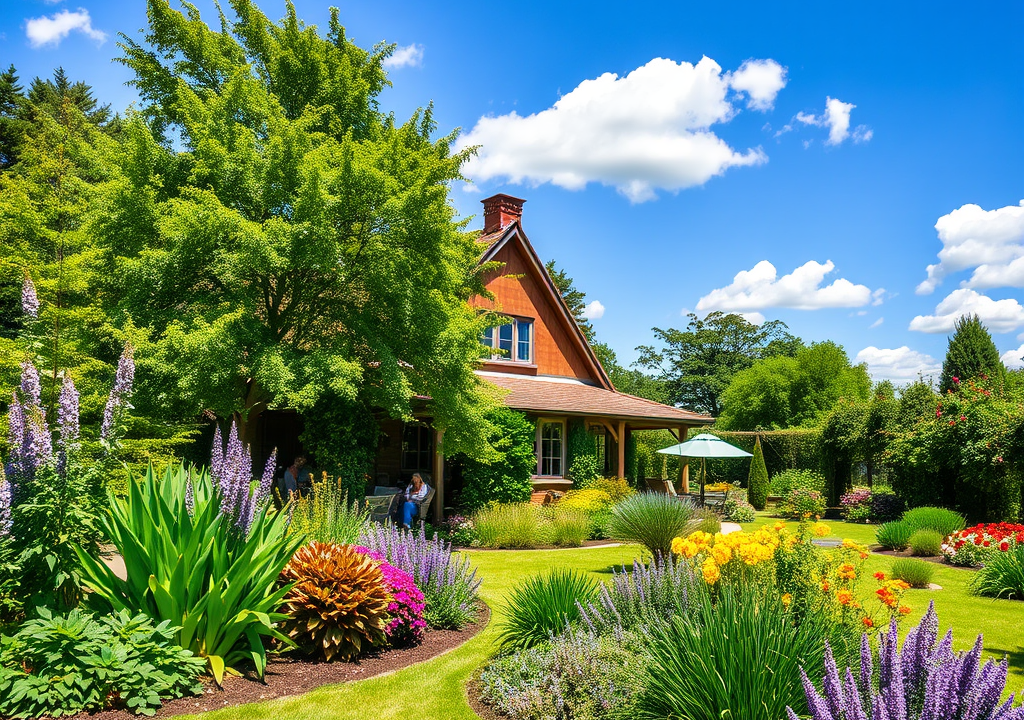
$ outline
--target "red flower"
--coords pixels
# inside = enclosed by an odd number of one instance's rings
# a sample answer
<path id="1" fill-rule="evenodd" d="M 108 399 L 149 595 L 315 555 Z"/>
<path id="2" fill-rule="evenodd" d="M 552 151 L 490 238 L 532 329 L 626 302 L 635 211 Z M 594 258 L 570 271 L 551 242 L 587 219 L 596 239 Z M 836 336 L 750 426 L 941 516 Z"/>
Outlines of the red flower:
<path id="1" fill-rule="evenodd" d="M 1001 551 L 1005 552 L 1009 549 L 1009 545 L 1007 541 L 1006 542 L 1005 540 L 1000 543 L 999 548 Z"/>
<path id="2" fill-rule="evenodd" d="M 963 415 L 961 415 L 959 419 L 961 420 L 959 421 L 965 421 L 966 419 L 967 418 Z"/>
<path id="3" fill-rule="evenodd" d="M 955 421 L 954 420 L 950 420 L 949 423 L 950 426 L 955 425 Z"/>
<path id="4" fill-rule="evenodd" d="M 942 414 L 941 409 L 937 409 L 936 412 L 936 417 L 941 417 Z"/>
<path id="5" fill-rule="evenodd" d="M 989 547 L 990 545 L 990 541 L 986 539 L 983 543 L 984 548 L 985 547 Z"/>
<path id="6" fill-rule="evenodd" d="M 960 381 L 958 377 L 954 375 L 952 379 L 954 383 L 959 384 Z"/>

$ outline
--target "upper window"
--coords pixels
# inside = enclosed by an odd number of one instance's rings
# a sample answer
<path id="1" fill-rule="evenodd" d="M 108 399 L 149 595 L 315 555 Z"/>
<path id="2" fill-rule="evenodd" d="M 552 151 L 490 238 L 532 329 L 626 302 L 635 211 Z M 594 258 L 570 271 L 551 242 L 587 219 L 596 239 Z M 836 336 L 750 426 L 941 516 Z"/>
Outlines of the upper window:
<path id="1" fill-rule="evenodd" d="M 529 363 L 533 361 L 533 320 L 517 319 L 510 323 L 486 329 L 481 336 L 481 344 L 499 351 L 491 355 L 492 359 L 500 359 L 518 362 Z"/>

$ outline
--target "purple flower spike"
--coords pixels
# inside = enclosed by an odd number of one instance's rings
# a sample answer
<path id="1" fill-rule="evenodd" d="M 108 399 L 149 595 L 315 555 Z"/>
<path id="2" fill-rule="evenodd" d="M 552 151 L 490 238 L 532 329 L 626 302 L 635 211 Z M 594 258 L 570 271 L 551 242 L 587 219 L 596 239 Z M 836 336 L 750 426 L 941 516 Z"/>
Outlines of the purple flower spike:
<path id="1" fill-rule="evenodd" d="M 27 410 L 32 407 L 39 407 L 41 404 L 41 387 L 39 374 L 34 365 L 30 362 L 24 362 L 20 364 L 22 369 L 20 388 L 21 393 L 24 404 Z"/>
<path id="2" fill-rule="evenodd" d="M 101 429 L 101 440 L 112 440 L 116 420 L 126 406 L 132 393 L 135 369 L 132 345 L 126 344 L 119 361 L 114 383 L 105 407 Z"/>
<path id="3" fill-rule="evenodd" d="M 67 458 L 79 436 L 79 394 L 70 376 L 66 375 L 63 382 L 58 405 L 59 449 L 57 465 L 58 472 L 63 475 L 67 467 Z"/>
<path id="4" fill-rule="evenodd" d="M 24 277 L 21 298 L 22 309 L 24 314 L 28 317 L 34 319 L 38 319 L 39 307 L 39 302 L 35 287 L 30 276 L 26 273 Z"/>

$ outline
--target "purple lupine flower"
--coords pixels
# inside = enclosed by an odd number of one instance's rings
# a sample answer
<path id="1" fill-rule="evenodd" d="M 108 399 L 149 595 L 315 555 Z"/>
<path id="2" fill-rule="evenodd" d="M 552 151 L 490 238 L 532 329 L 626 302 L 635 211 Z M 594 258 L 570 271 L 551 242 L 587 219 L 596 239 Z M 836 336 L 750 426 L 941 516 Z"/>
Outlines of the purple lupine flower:
<path id="1" fill-rule="evenodd" d="M 31 475 L 28 459 L 25 453 L 27 442 L 27 437 L 24 409 L 18 397 L 17 392 L 13 392 L 8 413 L 8 437 L 9 461 L 7 473 L 10 482 L 16 481 L 23 482 L 29 479 Z"/>
<path id="2" fill-rule="evenodd" d="M 41 385 L 38 371 L 32 363 L 27 361 L 21 363 L 21 367 L 22 371 L 21 376 L 20 389 L 22 397 L 26 410 L 31 407 L 39 407 L 41 404 Z"/>
<path id="3" fill-rule="evenodd" d="M 259 487 L 253 492 L 252 458 L 249 449 L 245 447 L 240 438 L 237 425 L 233 423 L 228 434 L 226 447 L 221 444 L 221 435 L 218 427 L 215 433 L 214 444 L 211 456 L 211 474 L 220 496 L 221 512 L 242 535 L 248 534 L 260 502 L 265 498 L 261 495 L 264 484 L 268 495 L 273 476 L 273 465 L 264 469 L 264 475 Z M 276 463 L 276 452 L 271 458 L 271 463 Z"/>
<path id="4" fill-rule="evenodd" d="M 117 418 L 127 404 L 132 393 L 135 369 L 133 354 L 133 347 L 127 343 L 119 360 L 114 382 L 104 409 L 103 420 L 101 426 L 101 440 L 111 440 Z"/>
<path id="5" fill-rule="evenodd" d="M 22 309 L 24 314 L 33 319 L 37 319 L 39 311 L 39 302 L 35 287 L 30 277 L 27 272 L 24 277 L 21 298 Z"/>
<path id="6" fill-rule="evenodd" d="M 79 435 L 79 394 L 70 376 L 66 375 L 63 382 L 58 404 L 59 449 L 57 465 L 58 472 L 63 475 L 67 468 L 68 454 L 73 450 L 73 446 Z"/>
<path id="7" fill-rule="evenodd" d="M 2 466 L 0 466 L 0 535 L 5 535 L 10 533 L 12 521 L 11 515 L 12 505 L 12 495 L 10 482 L 7 480 Z"/>
<path id="8" fill-rule="evenodd" d="M 949 718 L 961 718 L 965 720 L 1024 720 L 1024 706 L 1015 708 L 1013 695 L 1000 706 L 999 701 L 1005 688 L 1008 671 L 1007 660 L 981 662 L 983 640 L 980 634 L 972 650 L 962 654 L 953 651 L 951 630 L 936 644 L 938 621 L 932 603 L 920 624 L 909 632 L 901 649 L 897 644 L 897 627 L 894 620 L 879 638 L 879 682 L 877 693 L 871 685 L 871 669 L 865 670 L 864 665 L 872 663 L 866 637 L 862 638 L 861 668 L 859 685 L 852 670 L 848 667 L 842 687 L 836 687 L 831 676 L 836 665 L 826 644 L 826 673 L 821 694 L 801 669 L 811 720 L 945 720 Z M 797 717 L 790 707 L 786 709 L 790 720 Z M 865 714 L 865 706 L 870 708 L 870 717 Z"/>

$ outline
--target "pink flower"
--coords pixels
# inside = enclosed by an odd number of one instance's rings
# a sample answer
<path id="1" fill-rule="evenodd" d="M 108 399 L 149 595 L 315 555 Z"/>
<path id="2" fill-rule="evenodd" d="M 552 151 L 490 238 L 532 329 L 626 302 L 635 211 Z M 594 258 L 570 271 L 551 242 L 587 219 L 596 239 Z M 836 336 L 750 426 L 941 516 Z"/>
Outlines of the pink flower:
<path id="1" fill-rule="evenodd" d="M 957 376 L 953 376 L 952 381 L 957 384 L 959 384 L 960 381 L 958 377 Z"/>

